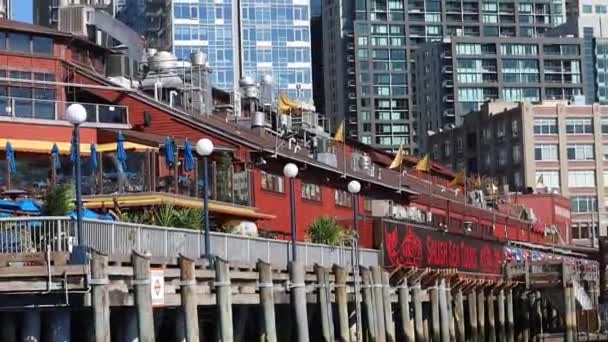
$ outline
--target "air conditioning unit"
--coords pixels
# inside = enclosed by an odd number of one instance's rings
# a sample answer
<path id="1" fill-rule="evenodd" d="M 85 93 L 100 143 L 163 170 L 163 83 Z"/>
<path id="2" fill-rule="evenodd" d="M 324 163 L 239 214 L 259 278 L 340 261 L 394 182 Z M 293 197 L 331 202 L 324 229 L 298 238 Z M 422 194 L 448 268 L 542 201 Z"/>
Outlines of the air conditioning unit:
<path id="1" fill-rule="evenodd" d="M 393 215 L 393 208 L 394 204 L 393 201 L 389 200 L 372 200 L 372 217 L 392 217 Z"/>
<path id="2" fill-rule="evenodd" d="M 94 10 L 93 8 L 84 6 L 70 6 L 68 7 L 59 8 L 59 17 L 58 28 L 60 31 L 69 32 L 79 36 L 88 36 L 88 31 L 87 27 L 89 23 L 89 17 Z"/>

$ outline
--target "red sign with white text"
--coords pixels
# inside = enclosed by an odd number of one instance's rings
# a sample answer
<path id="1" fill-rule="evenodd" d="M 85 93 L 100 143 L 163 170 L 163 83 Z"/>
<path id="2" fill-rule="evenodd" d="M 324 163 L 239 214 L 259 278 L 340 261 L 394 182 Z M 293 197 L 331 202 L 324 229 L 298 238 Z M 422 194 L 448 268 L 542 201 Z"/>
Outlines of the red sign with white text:
<path id="1" fill-rule="evenodd" d="M 455 268 L 463 271 L 485 273 L 500 274 L 503 258 L 503 248 L 501 244 L 476 239 L 469 237 L 446 233 L 411 226 L 384 222 L 384 240 L 386 263 L 387 267 L 408 267 Z"/>

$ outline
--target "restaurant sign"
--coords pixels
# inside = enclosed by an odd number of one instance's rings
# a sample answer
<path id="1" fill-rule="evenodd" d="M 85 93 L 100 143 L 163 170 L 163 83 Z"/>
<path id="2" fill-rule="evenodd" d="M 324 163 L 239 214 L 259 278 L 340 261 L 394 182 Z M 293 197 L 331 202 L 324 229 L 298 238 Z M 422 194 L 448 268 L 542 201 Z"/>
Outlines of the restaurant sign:
<path id="1" fill-rule="evenodd" d="M 463 271 L 485 273 L 500 274 L 503 257 L 503 246 L 497 243 L 481 240 L 471 237 L 447 233 L 416 227 L 409 225 L 384 222 L 384 240 L 386 264 L 389 267 L 408 267 L 455 268 Z"/>

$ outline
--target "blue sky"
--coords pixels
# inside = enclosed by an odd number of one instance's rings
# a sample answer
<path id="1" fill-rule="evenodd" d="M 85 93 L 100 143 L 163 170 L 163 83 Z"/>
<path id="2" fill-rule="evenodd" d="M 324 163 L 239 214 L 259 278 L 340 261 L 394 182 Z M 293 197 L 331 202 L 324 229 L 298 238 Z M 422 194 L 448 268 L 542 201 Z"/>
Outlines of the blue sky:
<path id="1" fill-rule="evenodd" d="M 32 21 L 32 0 L 12 0 L 13 7 L 11 11 L 13 15 L 13 19 L 17 21 L 21 21 L 31 23 Z"/>

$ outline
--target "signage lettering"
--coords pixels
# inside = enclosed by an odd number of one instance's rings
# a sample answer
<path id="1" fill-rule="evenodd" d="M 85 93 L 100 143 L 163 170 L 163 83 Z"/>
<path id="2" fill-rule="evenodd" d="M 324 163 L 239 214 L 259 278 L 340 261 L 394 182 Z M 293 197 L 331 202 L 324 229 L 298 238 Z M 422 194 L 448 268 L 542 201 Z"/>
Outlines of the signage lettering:
<path id="1" fill-rule="evenodd" d="M 410 266 L 419 267 L 448 268 L 454 268 L 465 271 L 497 274 L 501 273 L 501 267 L 503 259 L 502 245 L 496 243 L 459 236 L 410 226 L 385 223 L 384 232 L 387 265 L 393 267 L 406 267 Z"/>

